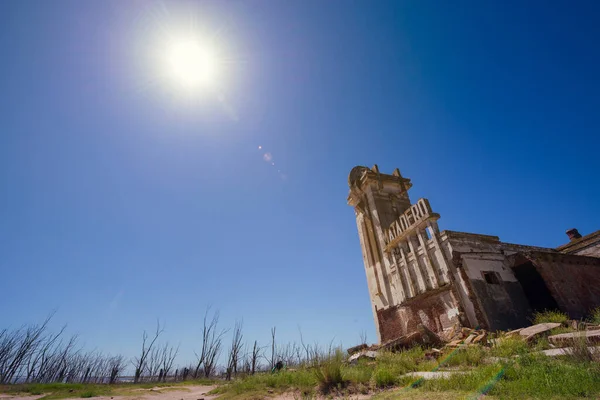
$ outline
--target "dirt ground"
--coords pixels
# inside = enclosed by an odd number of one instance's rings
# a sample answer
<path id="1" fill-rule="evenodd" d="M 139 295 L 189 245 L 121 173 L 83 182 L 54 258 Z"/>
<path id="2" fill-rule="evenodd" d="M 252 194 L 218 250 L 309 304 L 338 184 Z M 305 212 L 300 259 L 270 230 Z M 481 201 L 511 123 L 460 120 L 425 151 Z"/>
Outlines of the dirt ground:
<path id="1" fill-rule="evenodd" d="M 6 394 L 4 394 L 0 393 L 0 400 L 36 400 L 44 396 L 45 395 L 27 396 L 17 396 Z"/>
<path id="2" fill-rule="evenodd" d="M 213 400 L 219 397 L 216 395 L 210 395 L 206 394 L 217 386 L 176 386 L 174 387 L 158 387 L 150 389 L 140 389 L 134 390 L 140 394 L 135 394 L 123 396 L 100 396 L 91 398 L 90 400 Z M 37 400 L 45 395 L 28 396 L 0 394 L 0 400 Z M 295 400 L 301 397 L 292 393 L 284 393 L 267 398 L 273 400 Z M 372 396 L 364 395 L 355 395 L 344 398 L 350 400 L 363 400 L 368 399 Z"/>
<path id="3" fill-rule="evenodd" d="M 174 387 L 158 387 L 150 389 L 135 389 L 140 394 L 134 394 L 119 396 L 100 396 L 91 398 L 90 400 L 214 400 L 219 396 L 206 394 L 217 386 L 176 386 Z M 430 393 L 417 391 L 401 392 L 397 390 L 379 392 L 377 395 L 365 395 L 359 394 L 343 397 L 343 400 L 362 400 L 371 399 L 373 396 L 379 400 L 384 400 L 400 398 L 411 400 L 423 400 L 440 399 L 438 400 L 473 398 L 465 396 L 465 393 Z M 20 396 L 4 394 L 0 394 L 0 400 L 37 400 L 45 395 L 27 396 Z M 297 400 L 302 398 L 300 395 L 290 392 L 267 398 L 270 400 Z"/>
<path id="4" fill-rule="evenodd" d="M 178 386 L 176 387 L 158 387 L 150 389 L 137 389 L 138 394 L 123 396 L 103 396 L 93 397 L 92 400 L 201 400 L 214 400 L 217 396 L 206 394 L 217 386 Z M 45 395 L 27 396 L 20 396 L 0 394 L 0 400 L 37 400 Z"/>

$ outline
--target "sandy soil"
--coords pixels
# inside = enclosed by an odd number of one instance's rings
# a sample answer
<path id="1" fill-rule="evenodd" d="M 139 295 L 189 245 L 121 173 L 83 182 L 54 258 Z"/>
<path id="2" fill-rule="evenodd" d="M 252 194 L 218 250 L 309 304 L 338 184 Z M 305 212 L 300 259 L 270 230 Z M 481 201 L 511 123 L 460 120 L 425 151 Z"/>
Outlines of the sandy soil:
<path id="1" fill-rule="evenodd" d="M 0 394 L 0 400 L 36 400 L 44 396 L 45 395 L 38 395 L 32 396 L 34 395 L 24 396 L 17 396 L 5 394 Z"/>
<path id="2" fill-rule="evenodd" d="M 215 386 L 178 386 L 176 387 L 166 387 L 147 389 L 139 389 L 139 395 L 117 396 L 110 397 L 106 396 L 95 397 L 91 400 L 202 400 L 211 400 L 216 398 L 217 396 L 206 394 L 217 387 Z"/>
<path id="3" fill-rule="evenodd" d="M 100 396 L 91 398 L 90 400 L 211 400 L 218 399 L 216 395 L 206 394 L 217 386 L 176 386 L 174 387 L 158 387 L 150 389 L 138 389 L 134 390 L 140 394 L 121 396 Z M 45 395 L 29 396 L 17 396 L 0 394 L 0 400 L 37 400 Z M 267 398 L 270 400 L 294 400 L 301 399 L 301 396 L 293 393 L 286 393 Z M 372 396 L 366 395 L 354 395 L 343 398 L 346 400 L 361 400 L 368 399 Z"/>
<path id="4" fill-rule="evenodd" d="M 137 389 L 139 394 L 123 396 L 103 396 L 93 397 L 92 400 L 201 400 L 213 400 L 218 396 L 211 396 L 206 394 L 217 386 L 187 386 L 183 387 L 179 386 L 177 387 L 167 387 L 147 389 Z M 45 395 L 29 396 L 0 394 L 0 400 L 37 400 Z"/>

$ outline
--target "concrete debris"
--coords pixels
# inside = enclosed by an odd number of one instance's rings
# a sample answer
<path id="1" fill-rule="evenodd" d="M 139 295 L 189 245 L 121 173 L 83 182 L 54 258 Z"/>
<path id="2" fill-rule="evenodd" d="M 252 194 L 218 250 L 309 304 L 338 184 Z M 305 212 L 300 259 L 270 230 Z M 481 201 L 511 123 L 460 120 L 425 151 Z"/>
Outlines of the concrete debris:
<path id="1" fill-rule="evenodd" d="M 446 344 L 445 347 L 450 348 L 454 348 L 475 345 L 488 345 L 487 332 L 484 330 L 478 330 L 467 328 L 462 328 L 458 336 L 459 337 L 455 336 L 453 340 Z"/>
<path id="2" fill-rule="evenodd" d="M 488 364 L 494 364 L 502 362 L 506 363 L 511 361 L 511 358 L 501 357 L 490 356 L 483 359 L 483 363 Z"/>
<path id="3" fill-rule="evenodd" d="M 565 326 L 575 330 L 580 330 L 580 322 L 576 320 L 567 320 L 564 324 Z"/>
<path id="4" fill-rule="evenodd" d="M 419 345 L 442 347 L 446 343 L 436 333 L 424 325 L 419 324 L 416 331 L 406 335 L 403 335 L 395 339 L 387 341 L 376 348 L 371 347 L 370 350 L 383 350 L 396 351 L 413 347 Z"/>
<path id="5" fill-rule="evenodd" d="M 412 347 L 417 345 L 422 344 L 421 339 L 422 336 L 421 332 L 414 332 L 407 335 L 403 335 L 395 339 L 389 341 L 381 345 L 379 349 L 394 351 Z"/>
<path id="6" fill-rule="evenodd" d="M 463 327 L 461 330 L 462 334 L 466 336 L 470 334 L 473 330 L 469 328 Z"/>
<path id="7" fill-rule="evenodd" d="M 581 331 L 577 332 L 554 335 L 548 337 L 548 340 L 555 345 L 570 344 L 576 340 L 580 340 L 585 339 L 589 343 L 600 343 L 600 330 L 589 330 L 585 331 Z"/>
<path id="8" fill-rule="evenodd" d="M 507 338 L 514 337 L 518 337 L 528 341 L 536 338 L 543 334 L 547 334 L 552 330 L 563 325 L 559 323 L 542 323 L 527 327 L 516 329 L 512 331 L 501 333 L 497 336 L 490 338 L 487 331 L 466 328 L 462 328 L 453 339 L 453 340 L 445 344 L 444 348 L 461 348 L 469 346 L 484 346 L 497 345 Z M 588 343 L 600 343 L 600 326 L 588 323 L 573 321 L 567 321 L 566 326 L 568 327 L 577 326 L 578 332 L 549 336 L 548 338 L 550 347 L 563 347 L 572 343 L 575 338 L 586 336 Z"/>
<path id="9" fill-rule="evenodd" d="M 464 374 L 466 371 L 432 371 L 434 372 L 426 371 L 418 371 L 412 372 L 402 375 L 401 377 L 407 377 L 427 379 L 448 379 L 453 375 L 460 374 Z"/>
<path id="10" fill-rule="evenodd" d="M 465 338 L 464 344 L 468 345 L 469 344 L 473 342 L 473 340 L 478 336 L 474 334 L 470 334 L 467 338 L 466 340 Z"/>
<path id="11" fill-rule="evenodd" d="M 523 328 L 518 328 L 520 329 L 513 330 L 506 333 L 505 336 L 513 336 L 519 334 L 521 330 L 525 329 Z"/>
<path id="12" fill-rule="evenodd" d="M 542 324 L 537 324 L 520 330 L 519 335 L 523 337 L 528 341 L 537 336 L 541 334 L 549 331 L 562 325 L 559 323 L 540 323 Z"/>
<path id="13" fill-rule="evenodd" d="M 438 358 L 443 355 L 443 353 L 440 349 L 432 348 L 426 352 L 425 353 L 425 358 L 429 359 L 430 360 L 434 360 Z"/>
<path id="14" fill-rule="evenodd" d="M 546 350 L 539 352 L 551 357 L 556 356 L 561 356 L 568 355 L 572 354 L 573 348 L 571 347 L 567 347 L 565 348 L 557 348 Z M 588 347 L 588 351 L 589 351 L 594 354 L 596 354 L 596 353 L 600 354 L 600 346 L 595 346 L 597 347 Z"/>
<path id="15" fill-rule="evenodd" d="M 429 359 L 436 359 L 443 355 L 446 349 L 454 349 L 475 346 L 494 346 L 511 337 L 520 338 L 526 341 L 530 341 L 543 335 L 547 335 L 551 330 L 563 326 L 559 323 L 543 323 L 526 327 L 490 335 L 487 331 L 482 329 L 462 328 L 453 330 L 453 335 L 445 335 L 453 340 L 444 341 L 440 336 L 424 325 L 419 325 L 417 331 L 386 342 L 380 345 L 374 345 L 368 346 L 364 344 L 350 348 L 347 352 L 351 354 L 349 362 L 353 363 L 362 358 L 373 359 L 377 357 L 377 351 L 399 351 L 416 346 L 424 346 L 428 348 L 424 356 Z M 548 336 L 549 345 L 551 349 L 546 351 L 550 355 L 559 355 L 564 353 L 564 349 L 559 348 L 571 345 L 578 338 L 586 337 L 588 343 L 600 343 L 600 326 L 593 324 L 577 321 L 567 321 L 564 325 L 570 327 L 577 326 L 577 332 Z"/>
<path id="16" fill-rule="evenodd" d="M 347 349 L 348 354 L 351 355 L 357 353 L 361 351 L 369 348 L 370 347 L 366 344 L 361 344 Z"/>
<path id="17" fill-rule="evenodd" d="M 472 343 L 477 344 L 485 345 L 487 341 L 487 332 L 483 331 L 485 332 L 482 333 L 474 339 Z"/>
<path id="18" fill-rule="evenodd" d="M 349 363 L 354 364 L 358 362 L 358 360 L 363 359 L 371 359 L 371 360 L 375 359 L 378 355 L 377 351 L 373 351 L 369 350 L 368 351 L 364 351 L 357 353 L 353 354 L 348 360 Z"/>
<path id="19" fill-rule="evenodd" d="M 431 330 L 426 326 L 422 324 L 418 326 L 418 329 L 422 336 L 421 339 L 424 344 L 432 346 L 439 346 L 444 344 L 444 342 L 436 333 Z"/>

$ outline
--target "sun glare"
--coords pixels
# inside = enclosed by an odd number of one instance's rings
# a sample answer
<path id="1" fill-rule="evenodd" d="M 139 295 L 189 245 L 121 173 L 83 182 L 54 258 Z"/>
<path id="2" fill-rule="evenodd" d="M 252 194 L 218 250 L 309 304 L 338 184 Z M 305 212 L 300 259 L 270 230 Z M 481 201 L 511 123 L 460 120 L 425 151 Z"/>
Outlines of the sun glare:
<path id="1" fill-rule="evenodd" d="M 193 38 L 176 39 L 170 42 L 167 51 L 167 67 L 170 78 L 178 85 L 185 89 L 192 90 L 197 89 L 200 87 L 214 84 L 217 77 L 217 58 L 212 49 Z"/>

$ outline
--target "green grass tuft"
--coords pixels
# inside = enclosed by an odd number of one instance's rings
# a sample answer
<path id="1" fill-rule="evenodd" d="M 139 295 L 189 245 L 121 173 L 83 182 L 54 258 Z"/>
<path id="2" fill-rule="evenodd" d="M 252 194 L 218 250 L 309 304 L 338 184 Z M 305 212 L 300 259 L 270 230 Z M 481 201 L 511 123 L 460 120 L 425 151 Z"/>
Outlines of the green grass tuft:
<path id="1" fill-rule="evenodd" d="M 517 362 L 506 365 L 503 379 L 489 393 L 508 398 L 527 398 L 527 397 L 544 399 L 551 398 L 565 398 L 594 397 L 600 394 L 600 371 L 597 365 L 583 362 L 574 363 L 567 360 L 554 359 L 539 355 L 527 355 L 519 358 Z"/>
<path id="2" fill-rule="evenodd" d="M 314 366 L 313 372 L 319 384 L 320 391 L 326 394 L 335 389 L 341 390 L 347 383 L 342 374 L 342 367 L 344 360 L 344 356 L 341 349 L 337 349 L 334 353 L 329 355 L 317 365 Z"/>
<path id="3" fill-rule="evenodd" d="M 600 307 L 597 307 L 591 311 L 589 319 L 589 322 L 596 325 L 600 325 Z"/>
<path id="4" fill-rule="evenodd" d="M 497 341 L 492 347 L 490 351 L 490 355 L 496 357 L 509 358 L 517 355 L 521 355 L 529 353 L 530 349 L 526 341 L 522 337 L 518 336 L 499 338 Z"/>
<path id="5" fill-rule="evenodd" d="M 274 393 L 282 393 L 288 391 L 300 391 L 301 393 L 310 394 L 314 393 L 317 382 L 315 375 L 311 369 L 302 368 L 295 371 L 287 371 L 283 370 L 275 373 L 259 373 L 234 380 L 227 384 L 222 385 L 213 390 L 210 394 L 219 394 L 219 400 L 235 399 L 262 398 L 270 391 Z"/>
<path id="6" fill-rule="evenodd" d="M 536 312 L 533 317 L 533 324 L 548 323 L 559 323 L 564 324 L 568 320 L 568 316 L 565 313 L 558 311 L 547 310 L 542 312 Z"/>
<path id="7" fill-rule="evenodd" d="M 454 350 L 443 359 L 442 358 L 441 366 L 446 367 L 467 366 L 466 367 L 478 366 L 482 364 L 484 360 L 487 355 L 487 352 L 485 348 L 477 346 Z"/>
<path id="8" fill-rule="evenodd" d="M 398 372 L 393 369 L 389 368 L 381 367 L 382 368 L 377 368 L 374 372 L 372 377 L 373 383 L 376 388 L 385 388 L 395 386 L 398 382 L 400 376 Z"/>

